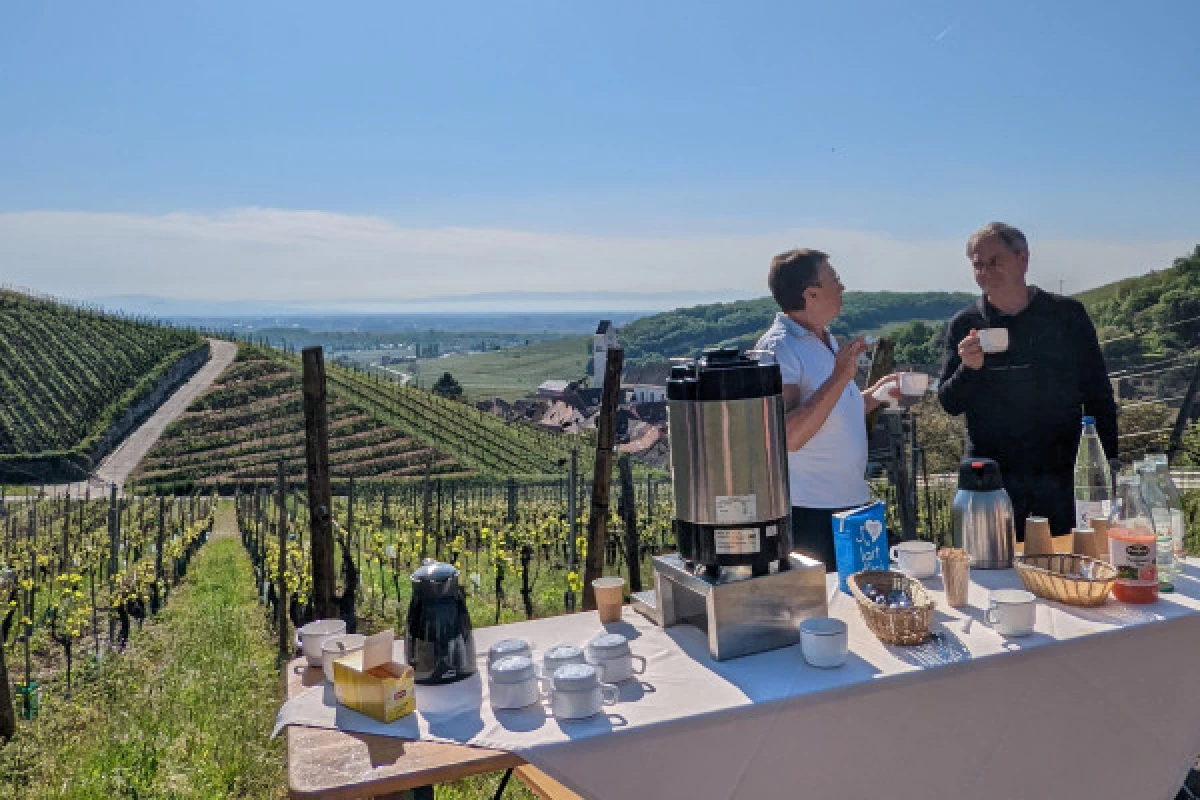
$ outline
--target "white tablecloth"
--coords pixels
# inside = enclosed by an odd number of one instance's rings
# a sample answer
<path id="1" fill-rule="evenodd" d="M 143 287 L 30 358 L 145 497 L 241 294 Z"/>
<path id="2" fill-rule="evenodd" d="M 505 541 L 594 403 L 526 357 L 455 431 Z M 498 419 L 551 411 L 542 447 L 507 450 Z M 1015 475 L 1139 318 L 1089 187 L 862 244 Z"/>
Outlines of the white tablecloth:
<path id="1" fill-rule="evenodd" d="M 1118 603 L 1087 610 L 1040 601 L 1035 635 L 1005 640 L 982 622 L 989 589 L 1020 586 L 1013 571 L 973 571 L 969 607 L 956 611 L 945 606 L 938 578 L 925 582 L 938 601 L 937 641 L 914 647 L 883 646 L 865 627 L 851 598 L 830 585 L 830 612 L 850 625 L 851 658 L 843 668 L 822 671 L 805 665 L 797 646 L 718 663 L 709 659 L 704 633 L 691 627 L 657 628 L 627 608 L 622 622 L 608 628 L 629 634 L 634 652 L 648 659 L 646 674 L 621 686 L 620 702 L 592 720 L 559 723 L 540 708 L 492 713 L 479 676 L 445 687 L 417 687 L 418 713 L 386 726 L 334 704 L 329 688 L 315 687 L 283 707 L 277 725 L 300 724 L 411 738 L 431 738 L 514 751 L 584 796 L 600 798 L 764 798 L 784 796 L 822 798 L 1012 798 L 1055 797 L 1172 798 L 1200 747 L 1200 565 L 1190 560 L 1175 592 L 1146 607 Z M 480 654 L 497 638 L 526 637 L 539 649 L 558 642 L 582 643 L 604 629 L 594 614 L 576 614 L 478 630 L 476 636 Z"/>

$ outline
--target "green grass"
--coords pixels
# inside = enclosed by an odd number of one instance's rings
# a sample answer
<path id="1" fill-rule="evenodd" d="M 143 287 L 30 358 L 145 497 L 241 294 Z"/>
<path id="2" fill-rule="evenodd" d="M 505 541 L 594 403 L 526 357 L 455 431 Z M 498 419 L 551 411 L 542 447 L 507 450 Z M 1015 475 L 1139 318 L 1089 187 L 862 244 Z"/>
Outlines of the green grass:
<path id="1" fill-rule="evenodd" d="M 49 694 L 36 721 L 22 724 L 15 739 L 0 754 L 0 796 L 30 798 L 172 797 L 176 798 L 285 797 L 284 741 L 267 739 L 279 702 L 280 681 L 269 629 L 255 599 L 250 562 L 236 537 L 219 537 L 204 547 L 194 561 L 188 577 L 157 621 L 133 638 L 125 654 L 108 657 L 98 677 L 78 685 L 73 698 Z"/>
<path id="2" fill-rule="evenodd" d="M 450 372 L 459 383 L 472 401 L 496 396 L 511 400 L 535 393 L 539 384 L 548 379 L 576 380 L 583 377 L 590 354 L 590 337 L 569 337 L 502 350 L 470 355 L 459 355 L 419 362 L 421 387 L 431 386 L 445 372 Z"/>

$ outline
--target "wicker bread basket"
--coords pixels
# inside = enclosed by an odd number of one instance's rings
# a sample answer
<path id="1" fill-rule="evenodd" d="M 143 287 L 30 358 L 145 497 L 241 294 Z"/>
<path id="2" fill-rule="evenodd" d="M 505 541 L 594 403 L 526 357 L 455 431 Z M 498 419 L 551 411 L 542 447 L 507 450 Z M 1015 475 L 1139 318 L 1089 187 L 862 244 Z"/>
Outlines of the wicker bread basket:
<path id="1" fill-rule="evenodd" d="M 924 642 L 929 636 L 933 616 L 934 602 L 920 583 L 899 572 L 866 570 L 850 575 L 847 582 L 865 622 L 871 631 L 882 641 L 889 644 L 914 645 Z M 868 583 L 884 593 L 899 590 L 905 592 L 912 600 L 912 607 L 904 609 L 895 609 L 880 605 L 870 600 L 860 588 Z"/>
<path id="2" fill-rule="evenodd" d="M 1044 554 L 1040 555 L 1023 555 L 1015 557 L 1015 568 L 1025 588 L 1037 596 L 1075 606 L 1101 606 L 1108 596 L 1117 577 L 1117 570 L 1108 562 L 1079 555 L 1067 554 Z"/>

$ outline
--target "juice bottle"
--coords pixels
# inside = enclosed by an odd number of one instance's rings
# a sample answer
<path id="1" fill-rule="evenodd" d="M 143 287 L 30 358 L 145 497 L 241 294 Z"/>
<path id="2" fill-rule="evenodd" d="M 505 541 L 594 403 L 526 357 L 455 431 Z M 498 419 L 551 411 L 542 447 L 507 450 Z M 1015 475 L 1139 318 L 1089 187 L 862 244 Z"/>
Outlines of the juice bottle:
<path id="1" fill-rule="evenodd" d="M 1113 596 L 1119 601 L 1131 603 L 1152 603 L 1158 599 L 1159 587 L 1156 556 L 1157 544 L 1152 519 L 1142 496 L 1140 475 L 1118 478 L 1118 495 L 1112 525 L 1108 532 L 1110 561 L 1117 570 L 1118 575 L 1113 588 Z"/>

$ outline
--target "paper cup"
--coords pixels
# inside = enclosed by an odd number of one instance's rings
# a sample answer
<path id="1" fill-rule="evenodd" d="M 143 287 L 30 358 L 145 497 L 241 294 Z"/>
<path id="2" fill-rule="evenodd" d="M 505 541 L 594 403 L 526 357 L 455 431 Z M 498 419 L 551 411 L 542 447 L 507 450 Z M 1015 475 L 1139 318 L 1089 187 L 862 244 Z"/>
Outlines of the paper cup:
<path id="1" fill-rule="evenodd" d="M 940 562 L 947 604 L 952 607 L 958 608 L 968 605 L 968 589 L 970 578 L 969 560 L 965 551 L 957 548 L 942 548 L 938 553 L 938 558 Z"/>
<path id="2" fill-rule="evenodd" d="M 1025 523 L 1023 554 L 1027 556 L 1040 555 L 1053 555 L 1056 551 L 1054 542 L 1051 533 L 1047 517 L 1029 516 Z"/>
<path id="3" fill-rule="evenodd" d="M 602 623 L 612 623 L 620 620 L 623 600 L 624 579 L 620 577 L 603 577 L 593 581 L 592 585 L 595 593 L 597 608 Z"/>

